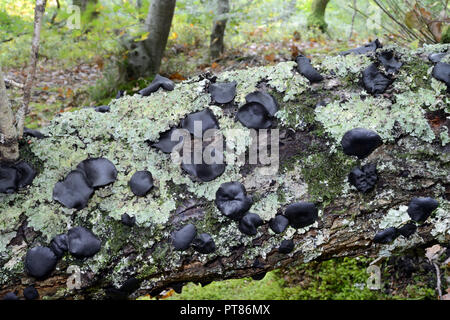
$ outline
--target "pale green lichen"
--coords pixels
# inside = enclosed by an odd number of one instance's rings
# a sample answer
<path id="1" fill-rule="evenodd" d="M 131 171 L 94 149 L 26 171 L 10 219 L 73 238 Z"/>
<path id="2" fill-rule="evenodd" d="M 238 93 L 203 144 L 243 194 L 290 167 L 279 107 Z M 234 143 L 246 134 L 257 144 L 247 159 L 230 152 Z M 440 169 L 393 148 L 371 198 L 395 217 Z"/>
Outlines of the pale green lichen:
<path id="1" fill-rule="evenodd" d="M 449 129 L 446 127 L 448 126 L 443 126 L 441 130 L 440 137 L 442 145 L 442 146 L 446 146 L 449 142 L 450 144 Z"/>
<path id="2" fill-rule="evenodd" d="M 333 72 L 338 76 L 342 78 L 348 77 L 350 75 L 355 81 L 357 76 L 359 76 L 361 72 L 369 66 L 372 62 L 368 56 L 364 55 L 360 55 L 350 54 L 345 56 L 341 55 L 338 55 L 324 58 L 320 66 L 319 67 L 321 70 L 328 73 Z"/>
<path id="3" fill-rule="evenodd" d="M 407 206 L 401 206 L 397 209 L 390 209 L 380 222 L 379 227 L 381 229 L 385 229 L 391 227 L 398 227 L 407 222 L 411 219 L 410 218 L 407 212 L 408 208 Z"/>

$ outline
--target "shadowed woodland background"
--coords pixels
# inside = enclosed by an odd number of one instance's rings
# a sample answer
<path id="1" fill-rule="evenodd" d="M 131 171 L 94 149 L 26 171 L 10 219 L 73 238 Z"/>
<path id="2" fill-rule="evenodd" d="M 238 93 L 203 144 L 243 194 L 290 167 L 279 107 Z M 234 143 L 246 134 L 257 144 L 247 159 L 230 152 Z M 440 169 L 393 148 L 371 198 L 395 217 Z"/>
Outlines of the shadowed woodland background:
<path id="1" fill-rule="evenodd" d="M 378 38 L 385 44 L 394 43 L 414 49 L 426 44 L 449 43 L 448 0 L 401 1 L 341 0 L 130 0 L 50 0 L 47 4 L 42 27 L 40 48 L 35 81 L 25 126 L 34 130 L 46 126 L 57 113 L 76 111 L 87 106 L 107 105 L 121 90 L 131 94 L 148 85 L 157 72 L 177 82 L 207 72 L 217 73 L 254 66 L 274 65 L 279 62 L 292 60 L 301 53 L 311 57 L 332 54 L 358 46 Z M 171 299 L 437 299 L 435 266 L 425 257 L 425 247 L 382 261 L 382 289 L 368 290 L 366 283 L 369 276 L 366 270 L 372 260 L 365 257 L 345 258 L 299 265 L 270 272 L 259 282 L 250 278 L 214 282 L 204 287 L 192 283 L 184 287 L 182 293 L 164 292 L 164 298 Z M 25 84 L 33 29 L 34 1 L 20 0 L 5 0 L 0 3 L 0 63 L 5 79 Z M 19 109 L 22 102 L 22 89 L 11 84 L 8 91 L 13 111 Z M 448 265 L 441 263 L 442 274 L 448 276 Z M 448 248 L 441 258 L 442 262 L 450 257 L 450 252 Z M 79 18 L 72 4 L 81 9 Z"/>

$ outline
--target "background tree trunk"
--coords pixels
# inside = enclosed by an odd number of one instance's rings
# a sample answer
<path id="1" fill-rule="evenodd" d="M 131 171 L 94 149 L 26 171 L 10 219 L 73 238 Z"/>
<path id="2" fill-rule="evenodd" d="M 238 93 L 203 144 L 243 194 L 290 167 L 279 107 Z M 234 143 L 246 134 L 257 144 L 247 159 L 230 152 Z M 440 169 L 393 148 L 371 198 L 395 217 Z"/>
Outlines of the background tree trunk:
<path id="1" fill-rule="evenodd" d="M 145 30 L 150 33 L 145 41 L 136 42 L 132 39 L 126 44 L 129 48 L 128 65 L 128 78 L 137 78 L 141 76 L 150 76 L 159 72 L 160 67 L 169 35 L 176 4 L 176 0 L 152 0 L 149 9 L 148 15 L 145 24 Z"/>
<path id="2" fill-rule="evenodd" d="M 73 5 L 79 6 L 82 12 L 84 12 L 89 4 L 97 4 L 98 2 L 98 0 L 72 0 Z"/>
<path id="3" fill-rule="evenodd" d="M 316 27 L 314 28 L 319 28 L 322 32 L 326 32 L 327 28 L 327 24 L 325 20 L 325 14 L 326 8 L 329 2 L 329 0 L 314 0 L 312 4 L 311 11 L 311 13 L 308 17 L 307 21 L 307 25 L 309 28 Z"/>
<path id="4" fill-rule="evenodd" d="M 25 287 L 34 284 L 42 298 L 61 299 L 136 297 L 192 281 L 204 283 L 211 281 L 252 276 L 292 264 L 347 256 L 388 257 L 408 250 L 450 241 L 450 209 L 449 142 L 439 136 L 447 120 L 428 122 L 420 97 L 427 93 L 426 101 L 445 101 L 445 84 L 439 93 L 427 71 L 430 65 L 421 47 L 416 53 L 401 49 L 404 64 L 395 80 L 396 86 L 377 98 L 368 95 L 356 80 L 367 67 L 366 59 L 356 60 L 339 57 L 339 65 L 332 61 L 314 62 L 325 78 L 322 82 L 312 85 L 296 71 L 294 62 L 284 62 L 275 66 L 250 68 L 217 75 L 217 82 L 237 81 L 237 97 L 230 107 L 213 106 L 207 88 L 210 81 L 200 76 L 176 85 L 173 91 L 159 91 L 148 97 L 128 96 L 113 101 L 110 114 L 97 113 L 90 108 L 60 114 L 43 133 L 49 137 L 40 140 L 32 138 L 23 152 L 39 173 L 30 187 L 15 194 L 0 196 L 0 297 L 14 290 L 20 297 Z M 245 102 L 245 96 L 256 90 L 263 90 L 273 95 L 280 104 L 276 119 L 279 130 L 279 171 L 263 175 L 263 164 L 228 164 L 224 174 L 211 182 L 199 182 L 191 179 L 169 156 L 149 147 L 146 141 L 154 142 L 170 127 L 178 125 L 187 114 L 209 107 L 216 115 L 227 142 L 234 136 L 228 129 L 241 129 L 236 141 L 246 143 L 247 130 L 235 120 L 234 110 Z M 24 268 L 24 260 L 28 250 L 37 246 L 48 246 L 53 237 L 75 226 L 83 226 L 92 230 L 102 242 L 100 251 L 93 257 L 81 260 L 66 253 L 48 278 L 40 280 L 28 276 Z M 56 183 L 88 157 L 107 157 L 118 169 L 117 182 L 95 190 L 86 208 L 80 210 L 68 209 L 52 199 L 52 191 Z M 241 181 L 254 201 L 251 211 L 260 215 L 264 222 L 254 237 L 239 232 L 238 223 L 223 216 L 214 205 L 215 193 L 222 182 Z M 388 135 L 384 144 L 362 161 L 344 154 L 335 130 L 351 122 L 355 116 L 358 127 L 363 122 Z M 389 244 L 377 244 L 372 241 L 378 232 L 389 227 L 398 227 L 410 219 L 406 211 L 412 197 L 433 196 L 439 203 L 439 208 L 408 238 L 401 236 Z M 278 235 L 270 230 L 269 221 L 277 214 L 283 213 L 288 205 L 298 201 L 313 201 L 320 211 L 318 222 L 301 230 L 290 228 Z M 195 224 L 198 233 L 208 232 L 216 242 L 216 252 L 201 255 L 191 247 L 184 251 L 175 251 L 171 239 L 172 233 L 189 223 Z M 374 191 L 362 194 L 349 184 L 348 175 L 352 168 L 376 162 L 378 178 Z M 127 186 L 130 179 L 137 170 L 150 170 L 156 186 L 146 197 L 135 197 Z M 277 248 L 284 239 L 292 239 L 295 246 L 290 254 L 281 254 Z M 124 212 L 136 218 L 136 224 L 131 227 L 120 222 Z M 386 130 L 384 119 L 397 119 L 393 130 Z M 419 80 L 421 91 L 417 93 L 408 87 Z M 123 283 L 135 282 L 130 290 L 121 289 Z M 394 104 L 398 101 L 408 101 L 407 109 Z M 67 285 L 77 278 L 78 288 Z M 248 152 L 248 146 L 240 150 L 241 154 Z M 414 126 L 407 121 L 414 116 Z M 373 106 L 378 112 L 366 111 Z"/>
<path id="5" fill-rule="evenodd" d="M 224 51 L 224 36 L 227 22 L 228 18 L 225 15 L 229 13 L 230 8 L 229 4 L 229 0 L 216 0 L 216 17 L 215 17 L 212 31 L 210 39 L 210 55 L 213 60 L 217 60 Z"/>
<path id="6" fill-rule="evenodd" d="M 14 122 L 15 121 L 13 113 L 11 109 L 8 96 L 6 91 L 4 77 L 0 65 L 0 161 L 13 161 L 19 158 L 19 150 L 18 145 L 17 134 Z"/>

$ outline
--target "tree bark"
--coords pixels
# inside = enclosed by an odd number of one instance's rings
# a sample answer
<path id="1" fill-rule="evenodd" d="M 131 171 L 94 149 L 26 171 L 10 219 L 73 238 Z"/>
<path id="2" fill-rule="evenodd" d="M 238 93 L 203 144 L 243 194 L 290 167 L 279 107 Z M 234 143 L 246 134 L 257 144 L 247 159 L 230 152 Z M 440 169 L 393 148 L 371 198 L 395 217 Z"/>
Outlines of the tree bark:
<path id="1" fill-rule="evenodd" d="M 327 24 L 325 20 L 325 14 L 326 8 L 329 2 L 329 0 L 314 0 L 311 7 L 311 13 L 308 17 L 307 22 L 308 27 L 311 28 L 319 28 L 322 32 L 326 32 L 327 28 Z"/>
<path id="2" fill-rule="evenodd" d="M 30 100 L 31 100 L 31 94 L 36 72 L 36 68 L 38 59 L 40 42 L 40 36 L 42 23 L 42 19 L 45 11 L 46 4 L 46 0 L 36 0 L 34 23 L 34 30 L 32 40 L 31 54 L 30 61 L 29 69 L 24 88 L 23 93 L 23 102 L 22 106 L 17 113 L 16 118 L 17 125 L 16 126 L 17 130 L 18 138 L 21 139 L 23 134 L 25 118 L 28 113 Z"/>
<path id="3" fill-rule="evenodd" d="M 43 299 L 98 299 L 136 297 L 149 293 L 154 296 L 163 289 L 191 281 L 205 283 L 211 281 L 252 276 L 292 264 L 347 256 L 386 257 L 414 248 L 450 242 L 450 184 L 449 165 L 450 146 L 443 131 L 450 125 L 435 110 L 432 117 L 425 113 L 420 96 L 431 95 L 425 101 L 445 101 L 445 85 L 439 93 L 428 72 L 427 52 L 402 50 L 404 65 L 391 88 L 382 96 L 372 97 L 365 92 L 357 81 L 369 58 L 359 60 L 351 56 L 326 58 L 316 66 L 326 79 L 312 85 L 296 71 L 294 62 L 284 62 L 274 66 L 234 70 L 217 76 L 217 82 L 238 81 L 235 102 L 225 106 L 213 106 L 207 87 L 210 83 L 207 77 L 202 76 L 180 83 L 170 92 L 161 90 L 148 97 L 128 96 L 113 101 L 110 114 L 98 113 L 90 109 L 60 114 L 44 132 L 49 138 L 32 140 L 24 152 L 39 172 L 31 187 L 13 195 L 0 195 L 0 297 L 14 290 L 21 298 L 24 287 L 34 285 Z M 246 143 L 249 132 L 235 120 L 235 110 L 244 103 L 246 95 L 257 90 L 268 91 L 280 104 L 276 119 L 279 130 L 279 170 L 268 174 L 264 164 L 238 163 L 227 162 L 227 169 L 221 176 L 210 182 L 201 182 L 188 176 L 170 157 L 148 146 L 147 141 L 156 142 L 161 133 L 178 124 L 188 114 L 209 107 L 216 115 L 226 142 Z M 53 237 L 79 225 L 91 229 L 102 242 L 101 249 L 93 258 L 77 259 L 66 252 L 48 278 L 40 280 L 28 276 L 24 268 L 25 255 L 30 248 L 48 245 Z M 96 190 L 85 208 L 80 210 L 68 209 L 52 199 L 52 191 L 56 183 L 88 157 L 107 157 L 118 169 L 117 182 Z M 221 183 L 240 181 L 254 201 L 251 211 L 260 215 L 264 222 L 253 237 L 240 233 L 237 222 L 223 216 L 214 204 L 215 194 Z M 352 121 L 356 126 L 377 124 L 376 130 L 383 133 L 384 144 L 362 161 L 343 153 L 337 131 Z M 434 197 L 439 203 L 438 209 L 408 238 L 401 236 L 389 244 L 374 244 L 374 235 L 389 227 L 399 227 L 408 220 L 407 207 L 412 197 Z M 302 229 L 289 228 L 279 235 L 271 231 L 268 221 L 276 215 L 283 213 L 288 205 L 300 201 L 312 201 L 319 209 L 319 218 L 314 224 Z M 184 251 L 176 251 L 172 243 L 172 233 L 189 223 L 195 224 L 198 233 L 209 233 L 215 241 L 216 252 L 201 255 L 191 247 Z M 348 175 L 352 168 L 370 163 L 377 163 L 378 180 L 373 191 L 362 194 L 348 183 Z M 127 184 L 137 170 L 149 170 L 153 175 L 155 187 L 146 197 L 134 197 Z M 291 239 L 295 246 L 291 253 L 283 254 L 278 251 L 281 240 Z M 133 227 L 122 224 L 121 217 L 125 213 L 137 219 Z M 136 279 L 136 287 L 125 292 L 120 286 L 131 279 Z M 420 81 L 420 92 L 408 87 Z M 248 145 L 239 152 L 244 155 L 250 151 Z M 400 102 L 408 101 L 408 106 L 398 107 Z M 233 129 L 241 130 L 236 136 Z"/>
<path id="4" fill-rule="evenodd" d="M 128 62 L 128 78 L 136 79 L 142 76 L 149 76 L 154 75 L 159 72 L 160 67 L 169 35 L 176 4 L 176 0 L 152 0 L 149 9 L 148 15 L 145 24 L 145 29 L 149 34 L 146 40 L 137 42 L 132 39 L 127 41 L 126 45 L 129 49 Z"/>
<path id="5" fill-rule="evenodd" d="M 229 0 L 216 0 L 216 14 L 210 39 L 210 55 L 213 60 L 217 60 L 224 51 L 224 36 L 227 22 L 228 18 L 226 16 L 229 12 L 230 8 L 229 4 Z"/>
<path id="6" fill-rule="evenodd" d="M 19 151 L 17 135 L 16 129 L 14 125 L 14 116 L 10 105 L 8 96 L 6 90 L 4 78 L 1 67 L 0 65 L 0 162 L 7 161 L 14 161 L 18 159 L 19 155 Z"/>
<path id="7" fill-rule="evenodd" d="M 84 12 L 89 4 L 97 4 L 98 2 L 98 0 L 72 0 L 73 5 L 80 7 L 81 11 Z"/>

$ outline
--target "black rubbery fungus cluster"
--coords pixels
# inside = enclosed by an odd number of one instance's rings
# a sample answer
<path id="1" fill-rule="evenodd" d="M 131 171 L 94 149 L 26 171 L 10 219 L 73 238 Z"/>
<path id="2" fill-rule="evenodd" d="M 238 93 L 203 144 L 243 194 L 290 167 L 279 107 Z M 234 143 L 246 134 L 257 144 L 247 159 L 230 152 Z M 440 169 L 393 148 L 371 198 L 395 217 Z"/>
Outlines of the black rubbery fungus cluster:
<path id="1" fill-rule="evenodd" d="M 68 208 L 73 208 L 79 210 L 85 208 L 95 188 L 102 187 L 112 183 L 117 179 L 117 171 L 113 163 L 104 158 L 91 158 L 83 161 L 78 165 L 76 169 L 70 172 L 63 181 L 57 182 L 53 191 L 53 199 L 57 201 Z"/>
<path id="2" fill-rule="evenodd" d="M 174 147 L 183 142 L 183 136 L 179 136 L 177 141 L 175 134 L 174 136 L 175 131 L 176 132 L 177 128 L 171 128 L 171 129 L 162 133 L 158 142 L 150 145 L 160 150 L 164 153 L 171 153 L 174 148 Z"/>
<path id="3" fill-rule="evenodd" d="M 303 55 L 299 55 L 295 60 L 297 64 L 297 69 L 299 73 L 308 79 L 311 83 L 315 83 L 320 82 L 324 79 L 322 75 L 311 65 L 311 63 L 310 59 L 309 59 Z"/>
<path id="4" fill-rule="evenodd" d="M 306 227 L 314 223 L 318 218 L 318 210 L 315 205 L 315 204 L 308 202 L 301 201 L 296 203 L 290 204 L 286 209 L 284 214 L 289 221 L 289 223 L 292 227 L 297 229 Z"/>
<path id="5" fill-rule="evenodd" d="M 402 67 L 403 63 L 397 59 L 393 51 L 385 51 L 381 53 L 380 53 L 378 57 L 378 61 L 382 64 L 388 74 L 393 74 L 397 72 Z"/>
<path id="6" fill-rule="evenodd" d="M 257 228 L 263 225 L 263 220 L 257 214 L 253 213 L 246 213 L 242 218 L 239 223 L 238 227 L 241 232 L 247 235 L 248 235 L 252 236 L 257 234 Z"/>
<path id="7" fill-rule="evenodd" d="M 373 63 L 362 72 L 362 80 L 364 87 L 368 93 L 373 94 L 379 94 L 384 93 L 389 86 L 392 82 L 391 78 L 385 75 L 378 69 L 378 63 Z"/>
<path id="8" fill-rule="evenodd" d="M 273 119 L 275 114 L 278 110 L 278 105 L 276 101 L 270 94 L 260 91 L 255 92 L 251 93 L 246 96 L 246 102 L 238 111 L 236 117 L 244 126 L 248 128 L 259 129 L 265 129 L 270 128 L 273 124 Z"/>
<path id="9" fill-rule="evenodd" d="M 228 182 L 222 184 L 219 188 L 216 193 L 215 204 L 222 214 L 229 218 L 237 221 L 241 219 L 245 214 L 249 210 L 253 203 L 253 201 L 251 197 L 247 195 L 245 188 L 241 183 L 237 182 Z"/>
<path id="10" fill-rule="evenodd" d="M 391 227 L 381 231 L 376 234 L 373 240 L 374 243 L 384 244 L 388 244 L 395 240 L 399 235 L 398 231 L 395 227 Z"/>
<path id="11" fill-rule="evenodd" d="M 192 224 L 187 224 L 185 226 L 173 233 L 172 238 L 172 243 L 175 249 L 175 250 L 182 251 L 188 249 L 195 237 L 196 237 L 197 233 L 196 227 Z"/>
<path id="12" fill-rule="evenodd" d="M 129 185 L 132 192 L 137 196 L 142 196 L 140 197 L 147 195 L 153 187 L 154 183 L 152 175 L 149 171 L 137 171 L 132 177 L 129 182 Z"/>
<path id="13" fill-rule="evenodd" d="M 447 85 L 447 92 L 450 92 L 450 64 L 442 62 L 438 62 L 434 67 L 432 72 L 432 76 L 436 79 L 443 82 Z"/>
<path id="14" fill-rule="evenodd" d="M 187 116 L 181 122 L 181 128 L 188 130 L 190 134 L 194 135 L 196 137 L 201 138 L 206 131 L 210 129 L 219 129 L 219 125 L 217 120 L 213 112 L 207 108 L 202 111 L 193 113 L 192 113 Z"/>
<path id="15" fill-rule="evenodd" d="M 233 101 L 236 95 L 236 90 L 237 82 L 233 81 L 233 82 L 211 83 L 208 88 L 208 91 L 210 94 L 215 103 L 221 104 L 225 104 L 229 103 Z"/>
<path id="16" fill-rule="evenodd" d="M 68 230 L 68 233 L 55 236 L 48 247 L 39 246 L 29 249 L 25 257 L 25 269 L 28 275 L 38 279 L 44 279 L 48 277 L 55 268 L 58 261 L 67 252 L 80 259 L 94 256 L 101 248 L 101 240 L 89 230 L 83 227 L 75 227 Z"/>
<path id="17" fill-rule="evenodd" d="M 21 161 L 15 164 L 3 163 L 0 164 L 0 193 L 11 194 L 15 192 L 19 189 L 31 185 L 36 175 L 36 171 L 25 161 Z"/>
<path id="18" fill-rule="evenodd" d="M 282 215 L 277 215 L 277 216 L 269 221 L 269 225 L 272 230 L 276 233 L 278 234 L 283 232 L 288 226 L 289 224 L 289 219 Z"/>
<path id="19" fill-rule="evenodd" d="M 375 40 L 363 46 L 345 51 L 341 52 L 340 55 L 357 54 L 365 54 L 371 52 L 375 52 L 377 49 L 382 48 L 382 45 L 378 39 Z"/>
<path id="20" fill-rule="evenodd" d="M 174 82 L 167 78 L 163 77 L 158 74 L 157 74 L 154 79 L 149 86 L 139 91 L 139 94 L 143 96 L 148 96 L 152 93 L 156 92 L 159 88 L 162 88 L 167 91 L 171 91 L 174 90 L 175 84 L 174 86 Z"/>
<path id="21" fill-rule="evenodd" d="M 365 193 L 373 189 L 378 179 L 377 175 L 376 164 L 368 164 L 358 168 L 354 168 L 350 173 L 348 177 L 349 182 L 354 186 L 361 192 Z"/>
<path id="22" fill-rule="evenodd" d="M 200 234 L 193 240 L 192 245 L 195 251 L 196 251 L 203 254 L 208 254 L 214 252 L 216 248 L 215 243 L 212 237 L 207 233 L 203 233 L 201 234 Z"/>
<path id="23" fill-rule="evenodd" d="M 343 150 L 346 155 L 352 156 L 356 156 L 360 159 L 366 158 L 368 156 L 377 148 L 383 144 L 381 137 L 375 132 L 364 128 L 356 128 L 346 132 L 342 138 L 341 143 Z"/>

